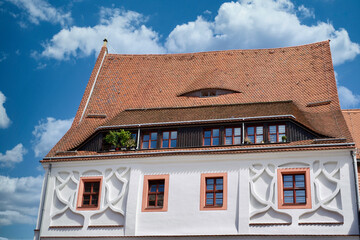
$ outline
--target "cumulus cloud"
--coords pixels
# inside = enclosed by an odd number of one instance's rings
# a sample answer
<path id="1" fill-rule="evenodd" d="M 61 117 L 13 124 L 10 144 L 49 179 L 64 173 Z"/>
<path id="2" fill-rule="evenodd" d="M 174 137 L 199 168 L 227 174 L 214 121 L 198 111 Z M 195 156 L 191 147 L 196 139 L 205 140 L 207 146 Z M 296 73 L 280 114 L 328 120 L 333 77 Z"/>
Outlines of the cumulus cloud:
<path id="1" fill-rule="evenodd" d="M 6 99 L 5 95 L 0 91 L 0 128 L 7 128 L 10 124 L 11 122 L 8 116 L 7 115 L 6 110 L 4 106 Z"/>
<path id="2" fill-rule="evenodd" d="M 65 120 L 57 119 L 49 117 L 45 120 L 41 120 L 39 123 L 34 129 L 32 133 L 35 138 L 33 142 L 34 144 L 33 149 L 36 157 L 41 157 L 48 153 L 51 149 L 60 139 L 66 132 L 70 127 L 74 118 Z"/>
<path id="3" fill-rule="evenodd" d="M 338 91 L 340 103 L 343 109 L 344 108 L 350 108 L 355 106 L 359 104 L 360 102 L 360 95 L 358 95 L 354 94 L 351 90 L 343 86 L 338 86 Z"/>
<path id="4" fill-rule="evenodd" d="M 36 221 L 41 191 L 42 182 L 43 176 L 31 177 L 12 178 L 5 176 L 0 176 L 0 225 L 23 224 L 34 224 Z"/>
<path id="5" fill-rule="evenodd" d="M 7 58 L 8 56 L 9 55 L 3 52 L 0 52 L 0 62 L 5 61 Z"/>
<path id="6" fill-rule="evenodd" d="M 69 59 L 72 55 L 74 57 L 83 56 L 88 56 L 95 53 L 98 53 L 100 44 L 104 38 L 107 38 L 111 47 L 122 53 L 164 53 L 165 51 L 158 42 L 159 38 L 157 33 L 144 25 L 142 24 L 147 20 L 144 16 L 136 12 L 117 9 L 102 8 L 100 12 L 100 20 L 99 24 L 92 27 L 77 27 L 75 26 L 68 29 L 62 29 L 60 32 L 53 36 L 51 40 L 43 44 L 44 50 L 40 53 L 35 52 L 32 56 L 39 56 L 58 59 L 59 60 Z"/>
<path id="7" fill-rule="evenodd" d="M 209 21 L 205 20 L 200 16 L 194 21 L 179 25 L 168 35 L 165 45 L 169 52 L 187 52 L 228 49 L 238 49 L 271 48 L 278 47 L 299 45 L 331 39 L 331 45 L 333 60 L 335 65 L 354 59 L 360 52 L 360 48 L 359 44 L 351 42 L 348 34 L 345 29 L 335 29 L 331 23 L 318 22 L 316 25 L 310 26 L 301 23 L 297 13 L 310 16 L 312 15 L 311 11 L 303 6 L 299 6 L 298 12 L 290 0 L 241 0 L 237 2 L 229 2 L 222 4 L 214 21 Z"/>
<path id="8" fill-rule="evenodd" d="M 5 154 L 0 153 L 0 167 L 12 167 L 17 163 L 19 163 L 23 161 L 23 154 L 24 156 L 27 152 L 27 151 L 23 146 L 21 143 L 17 145 L 12 149 L 11 150 L 7 150 Z"/>
<path id="9" fill-rule="evenodd" d="M 72 22 L 71 13 L 69 12 L 65 13 L 59 9 L 54 7 L 45 0 L 6 0 L 10 2 L 26 12 L 26 16 L 32 24 L 38 24 L 42 21 L 46 21 L 55 24 L 60 23 L 63 27 Z M 20 23 L 25 26 L 27 25 L 23 22 Z"/>

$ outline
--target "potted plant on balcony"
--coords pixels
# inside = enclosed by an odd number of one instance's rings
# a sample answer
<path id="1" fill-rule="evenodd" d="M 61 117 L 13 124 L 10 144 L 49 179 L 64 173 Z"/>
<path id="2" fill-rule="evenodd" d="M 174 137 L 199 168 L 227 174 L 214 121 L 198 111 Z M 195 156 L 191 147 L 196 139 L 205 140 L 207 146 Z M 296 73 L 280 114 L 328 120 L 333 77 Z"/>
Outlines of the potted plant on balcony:
<path id="1" fill-rule="evenodd" d="M 251 144 L 252 143 L 250 139 L 251 138 L 245 137 L 244 142 L 246 144 Z"/>
<path id="2" fill-rule="evenodd" d="M 287 142 L 287 137 L 286 136 L 282 136 L 282 142 Z"/>
<path id="3" fill-rule="evenodd" d="M 110 131 L 105 137 L 104 139 L 107 143 L 111 144 L 111 146 L 109 150 L 110 151 L 115 151 L 115 149 L 119 147 L 119 139 L 118 132 L 114 131 Z"/>

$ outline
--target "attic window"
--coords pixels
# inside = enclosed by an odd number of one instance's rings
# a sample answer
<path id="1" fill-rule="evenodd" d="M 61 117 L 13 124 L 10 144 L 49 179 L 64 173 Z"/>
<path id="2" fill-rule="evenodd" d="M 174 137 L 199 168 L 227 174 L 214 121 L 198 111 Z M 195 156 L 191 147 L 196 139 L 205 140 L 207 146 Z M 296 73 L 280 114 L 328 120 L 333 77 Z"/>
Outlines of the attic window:
<path id="1" fill-rule="evenodd" d="M 237 91 L 230 90 L 224 89 L 202 89 L 198 90 L 182 94 L 180 96 L 194 97 L 203 98 L 214 97 L 218 96 L 223 95 L 234 93 L 240 93 Z"/>

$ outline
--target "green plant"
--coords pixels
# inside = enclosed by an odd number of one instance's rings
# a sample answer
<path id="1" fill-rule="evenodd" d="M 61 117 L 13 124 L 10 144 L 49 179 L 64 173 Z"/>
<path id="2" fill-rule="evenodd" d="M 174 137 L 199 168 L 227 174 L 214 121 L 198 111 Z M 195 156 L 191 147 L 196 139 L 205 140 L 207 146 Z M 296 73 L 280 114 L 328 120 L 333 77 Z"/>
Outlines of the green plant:
<path id="1" fill-rule="evenodd" d="M 282 136 L 282 142 L 286 142 L 287 138 L 286 136 Z"/>
<path id="2" fill-rule="evenodd" d="M 119 130 L 121 131 L 110 131 L 105 137 L 105 141 L 110 144 L 116 147 L 134 147 L 136 144 L 135 140 L 131 138 L 131 132 L 123 129 Z"/>
<path id="3" fill-rule="evenodd" d="M 114 131 L 110 131 L 105 137 L 105 141 L 113 146 L 118 147 L 119 139 L 118 132 Z"/>
<path id="4" fill-rule="evenodd" d="M 251 144 L 252 143 L 250 139 L 251 138 L 245 137 L 244 142 L 246 144 Z"/>

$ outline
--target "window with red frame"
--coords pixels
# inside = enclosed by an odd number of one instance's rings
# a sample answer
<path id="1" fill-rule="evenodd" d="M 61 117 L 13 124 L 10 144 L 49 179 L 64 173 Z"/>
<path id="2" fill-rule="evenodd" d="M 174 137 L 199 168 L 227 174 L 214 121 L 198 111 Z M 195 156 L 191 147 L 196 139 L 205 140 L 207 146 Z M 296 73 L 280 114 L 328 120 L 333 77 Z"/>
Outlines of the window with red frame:
<path id="1" fill-rule="evenodd" d="M 157 132 L 147 132 L 149 133 L 144 133 L 142 139 L 142 149 L 156 149 L 157 147 Z"/>
<path id="2" fill-rule="evenodd" d="M 285 136 L 285 129 L 286 131 L 285 125 L 270 125 L 269 128 L 269 140 L 271 143 L 282 142 L 282 137 Z"/>
<path id="3" fill-rule="evenodd" d="M 282 174 L 283 186 L 283 196 L 284 202 L 282 202 L 286 205 L 291 204 L 289 205 L 298 204 L 306 204 L 306 189 L 305 178 L 305 174 L 284 174 L 283 176 Z"/>
<path id="4" fill-rule="evenodd" d="M 205 202 L 205 206 L 208 207 L 221 207 L 223 204 L 223 177 L 210 177 L 205 179 L 206 183 L 206 193 L 205 198 L 206 196 Z"/>
<path id="5" fill-rule="evenodd" d="M 225 145 L 236 145 L 241 144 L 241 128 L 237 127 L 233 128 L 225 128 Z"/>
<path id="6" fill-rule="evenodd" d="M 160 180 L 149 180 L 148 186 L 149 184 L 148 195 L 148 200 L 147 207 L 154 208 L 162 208 L 164 204 L 164 190 L 165 180 L 164 179 Z"/>
<path id="7" fill-rule="evenodd" d="M 264 126 L 249 126 L 251 127 L 247 127 L 246 135 L 248 139 L 251 143 L 262 143 L 264 139 L 263 132 L 264 134 L 263 127 Z"/>
<path id="8" fill-rule="evenodd" d="M 220 144 L 220 133 L 219 129 L 207 129 L 209 130 L 204 130 L 203 145 L 206 146 L 216 146 Z"/>
<path id="9" fill-rule="evenodd" d="M 100 202 L 101 186 L 102 178 L 100 177 L 81 177 L 80 180 L 78 193 L 77 204 L 77 209 L 80 210 L 95 210 L 99 209 Z"/>
<path id="10" fill-rule="evenodd" d="M 177 146 L 177 131 L 164 131 L 162 135 L 162 148 L 173 148 Z"/>

